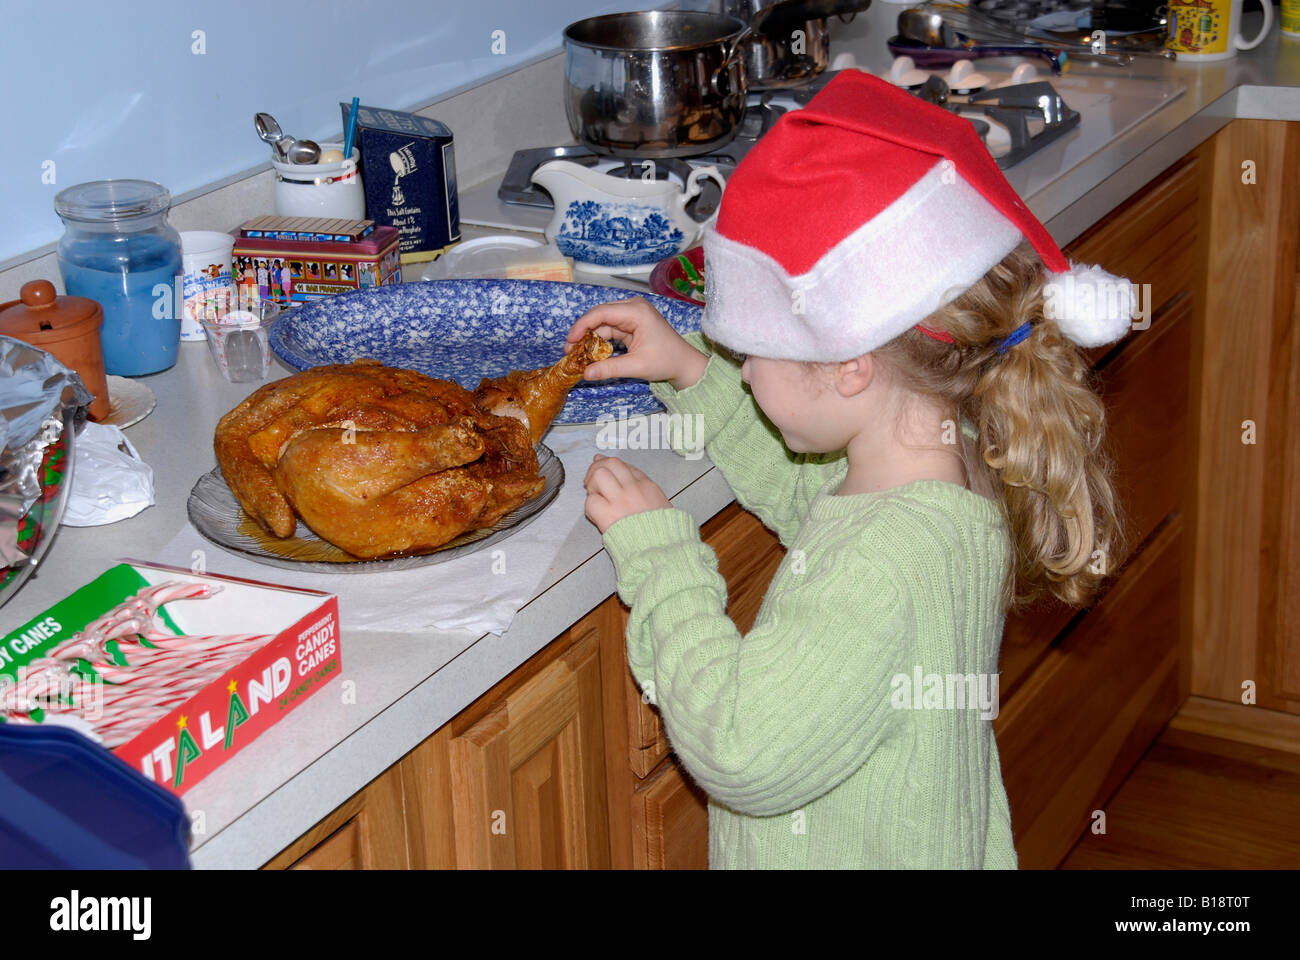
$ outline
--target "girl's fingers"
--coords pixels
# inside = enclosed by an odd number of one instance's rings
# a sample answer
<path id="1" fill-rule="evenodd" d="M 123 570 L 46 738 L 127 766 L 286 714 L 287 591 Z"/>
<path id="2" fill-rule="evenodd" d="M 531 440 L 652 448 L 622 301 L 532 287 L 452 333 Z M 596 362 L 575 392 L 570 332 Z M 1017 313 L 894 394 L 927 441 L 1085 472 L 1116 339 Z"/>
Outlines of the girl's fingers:
<path id="1" fill-rule="evenodd" d="M 634 297 L 625 300 L 608 302 L 591 308 L 576 320 L 566 336 L 566 342 L 577 342 L 589 331 L 594 330 L 597 335 L 605 339 L 617 339 L 621 341 L 635 333 L 638 324 L 644 317 L 644 309 L 650 305 L 642 298 Z"/>
<path id="2" fill-rule="evenodd" d="M 591 482 L 597 477 L 603 475 L 614 477 L 614 473 L 610 472 L 609 464 L 616 461 L 611 457 L 603 457 L 600 459 L 592 461 L 590 467 L 586 468 L 586 476 L 582 478 L 582 485 L 590 490 Z"/>
<path id="3" fill-rule="evenodd" d="M 619 317 L 618 313 L 612 314 L 603 308 L 608 305 L 600 305 L 589 310 L 575 321 L 566 336 L 566 343 L 577 343 L 589 332 L 593 331 L 599 336 L 605 339 L 619 339 L 632 332 L 626 325 L 617 322 Z"/>
<path id="4" fill-rule="evenodd" d="M 598 495 L 609 499 L 617 496 L 622 491 L 622 483 L 608 470 L 598 469 L 590 473 L 585 483 L 585 488 L 589 495 Z"/>
<path id="5" fill-rule="evenodd" d="M 621 486 L 626 486 L 634 482 L 633 468 L 617 457 L 606 457 L 598 462 L 599 467 L 611 473 L 617 480 Z"/>

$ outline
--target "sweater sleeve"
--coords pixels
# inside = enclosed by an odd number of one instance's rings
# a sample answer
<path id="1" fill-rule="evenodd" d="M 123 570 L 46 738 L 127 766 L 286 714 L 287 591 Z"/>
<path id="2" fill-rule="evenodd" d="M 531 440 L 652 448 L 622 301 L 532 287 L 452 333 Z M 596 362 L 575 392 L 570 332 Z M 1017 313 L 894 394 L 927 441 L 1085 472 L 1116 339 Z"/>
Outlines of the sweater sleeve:
<path id="1" fill-rule="evenodd" d="M 671 431 L 673 449 L 684 456 L 698 451 L 701 445 L 724 476 L 740 504 L 757 515 L 789 547 L 813 498 L 828 482 L 847 473 L 845 454 L 792 454 L 785 445 L 779 430 L 766 419 L 740 377 L 740 364 L 712 348 L 701 334 L 691 333 L 685 339 L 710 357 L 704 374 L 697 383 L 679 392 L 666 381 L 650 383 L 651 392 L 663 403 L 671 415 L 681 415 L 682 429 Z M 699 424 L 693 433 L 686 428 Z"/>
<path id="2" fill-rule="evenodd" d="M 796 586 L 785 588 L 774 612 L 743 637 L 725 613 L 726 591 L 713 550 L 701 541 L 693 517 L 681 510 L 666 508 L 629 515 L 609 526 L 603 538 L 617 569 L 619 595 L 632 608 L 626 635 L 629 665 L 645 696 L 658 707 L 673 750 L 697 783 L 716 801 L 744 814 L 767 816 L 795 810 L 831 790 L 863 765 L 876 748 L 900 728 L 902 711 L 890 706 L 893 678 L 903 672 L 905 599 L 885 569 L 858 550 L 827 551 L 801 572 L 785 574 Z"/>

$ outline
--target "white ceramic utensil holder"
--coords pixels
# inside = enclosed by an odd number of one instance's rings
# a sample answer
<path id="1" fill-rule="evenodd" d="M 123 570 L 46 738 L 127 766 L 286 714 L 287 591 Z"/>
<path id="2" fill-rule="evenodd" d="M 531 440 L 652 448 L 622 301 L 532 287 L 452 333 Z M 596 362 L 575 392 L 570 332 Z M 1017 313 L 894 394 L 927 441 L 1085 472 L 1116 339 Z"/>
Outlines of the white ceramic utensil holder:
<path id="1" fill-rule="evenodd" d="M 359 165 L 361 153 L 354 147 L 350 158 L 331 163 L 303 164 L 283 163 L 272 159 L 272 165 L 276 173 L 275 194 L 276 213 L 281 216 L 363 219 L 365 214 L 365 197 Z M 342 150 L 342 143 L 322 143 L 322 150 L 332 149 Z"/>

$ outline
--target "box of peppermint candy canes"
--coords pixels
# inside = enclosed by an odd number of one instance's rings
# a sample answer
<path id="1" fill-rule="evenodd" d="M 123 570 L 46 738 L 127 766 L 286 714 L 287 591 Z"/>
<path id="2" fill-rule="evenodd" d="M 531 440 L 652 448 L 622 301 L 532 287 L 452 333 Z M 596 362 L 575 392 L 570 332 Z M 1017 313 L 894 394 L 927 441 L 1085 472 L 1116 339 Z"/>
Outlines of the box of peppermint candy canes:
<path id="1" fill-rule="evenodd" d="M 18 723 L 59 723 L 77 728 L 118 755 L 145 776 L 181 795 L 342 673 L 337 598 L 331 594 L 129 560 L 115 566 L 0 640 L 0 721 Z"/>

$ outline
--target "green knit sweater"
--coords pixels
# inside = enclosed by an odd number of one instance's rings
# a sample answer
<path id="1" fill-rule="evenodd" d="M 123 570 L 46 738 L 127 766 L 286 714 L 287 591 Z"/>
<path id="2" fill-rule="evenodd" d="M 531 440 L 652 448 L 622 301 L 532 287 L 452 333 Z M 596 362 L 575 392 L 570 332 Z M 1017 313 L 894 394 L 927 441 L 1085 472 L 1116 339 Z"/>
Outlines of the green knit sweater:
<path id="1" fill-rule="evenodd" d="M 670 745 L 685 769 L 709 797 L 709 868 L 1017 868 L 1009 811 L 990 717 L 996 713 L 996 674 L 1004 617 L 997 599 L 1010 549 L 1000 509 L 993 501 L 953 484 L 928 479 L 874 493 L 834 496 L 848 469 L 845 455 L 792 455 L 756 405 L 733 360 L 713 352 L 701 381 L 678 393 L 667 382 L 650 385 L 672 414 L 702 415 L 704 448 L 743 505 L 776 532 L 787 549 L 750 631 L 743 636 L 725 615 L 726 587 L 691 515 L 674 508 L 627 515 L 607 528 L 603 541 L 616 567 L 618 593 L 632 609 L 626 637 L 629 663 L 643 694 L 659 708 Z M 708 343 L 694 334 L 689 339 L 707 353 Z M 673 447 L 688 452 L 677 432 Z"/>

